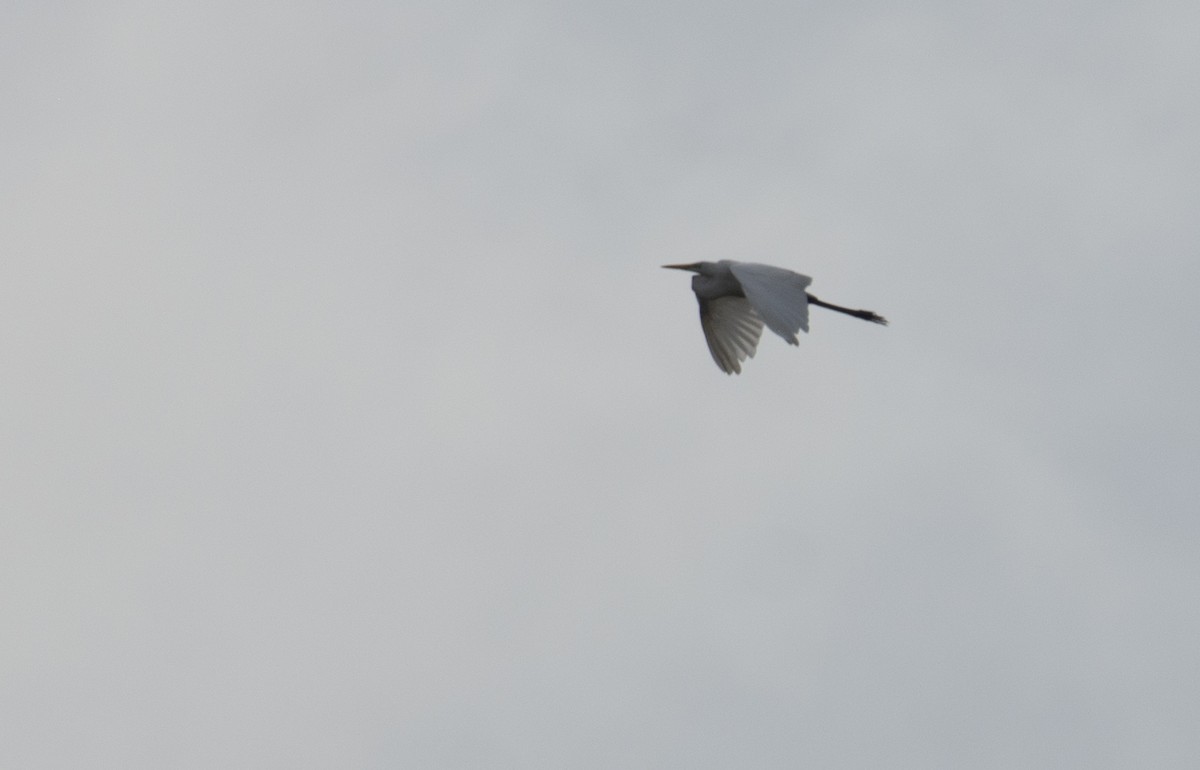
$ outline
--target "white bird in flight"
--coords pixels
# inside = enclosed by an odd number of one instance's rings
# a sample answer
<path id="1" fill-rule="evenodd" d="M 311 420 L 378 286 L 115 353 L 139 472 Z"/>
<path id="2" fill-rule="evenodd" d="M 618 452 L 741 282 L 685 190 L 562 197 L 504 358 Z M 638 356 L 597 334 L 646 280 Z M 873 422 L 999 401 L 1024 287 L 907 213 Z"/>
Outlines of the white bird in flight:
<path id="1" fill-rule="evenodd" d="M 719 368 L 728 374 L 741 373 L 741 362 L 754 355 L 764 325 L 793 345 L 798 345 L 797 330 L 808 332 L 808 305 L 812 304 L 882 325 L 887 325 L 887 320 L 871 311 L 850 309 L 822 301 L 805 291 L 813 279 L 786 269 L 762 264 L 723 260 L 716 262 L 666 265 L 662 267 L 694 272 L 692 287 L 699 303 L 701 324 L 712 356 Z"/>

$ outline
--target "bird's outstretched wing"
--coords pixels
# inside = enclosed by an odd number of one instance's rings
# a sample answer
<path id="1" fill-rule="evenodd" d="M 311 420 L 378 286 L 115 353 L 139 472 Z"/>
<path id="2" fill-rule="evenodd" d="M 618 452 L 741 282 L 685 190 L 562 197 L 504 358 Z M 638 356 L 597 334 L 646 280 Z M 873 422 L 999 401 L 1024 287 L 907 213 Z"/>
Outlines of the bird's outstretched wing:
<path id="1" fill-rule="evenodd" d="M 763 324 L 748 300 L 742 297 L 727 296 L 709 300 L 700 300 L 700 314 L 702 326 L 709 348 L 715 362 L 727 374 L 740 373 L 742 361 L 749 357 L 753 357 L 761 334 Z"/>
<path id="2" fill-rule="evenodd" d="M 798 345 L 797 330 L 808 331 L 808 306 L 806 288 L 813 282 L 810 277 L 785 269 L 762 264 L 734 262 L 729 267 L 740 284 L 749 303 L 768 328 L 793 345 Z"/>

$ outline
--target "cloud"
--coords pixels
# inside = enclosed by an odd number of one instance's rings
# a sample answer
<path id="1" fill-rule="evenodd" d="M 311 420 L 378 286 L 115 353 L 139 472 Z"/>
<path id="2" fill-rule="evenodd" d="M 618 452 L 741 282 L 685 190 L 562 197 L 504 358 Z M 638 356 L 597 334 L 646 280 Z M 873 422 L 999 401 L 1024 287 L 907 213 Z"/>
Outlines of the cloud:
<path id="1" fill-rule="evenodd" d="M 655 5 L 146 6 L 121 2 L 68 15 L 29 3 L 9 11 L 5 63 L 4 261 L 0 271 L 0 350 L 9 366 L 2 395 L 4 680 L 5 765 L 572 766 L 1184 766 L 1196 750 L 1192 565 L 1197 363 L 1189 317 L 1197 228 L 1194 10 L 1181 4 L 954 7 Z M 797 349 L 768 340 L 740 378 L 721 376 L 705 351 L 687 283 L 658 264 L 722 257 L 776 263 L 813 275 L 819 297 L 878 310 L 893 322 L 886 330 L 823 314 Z"/>

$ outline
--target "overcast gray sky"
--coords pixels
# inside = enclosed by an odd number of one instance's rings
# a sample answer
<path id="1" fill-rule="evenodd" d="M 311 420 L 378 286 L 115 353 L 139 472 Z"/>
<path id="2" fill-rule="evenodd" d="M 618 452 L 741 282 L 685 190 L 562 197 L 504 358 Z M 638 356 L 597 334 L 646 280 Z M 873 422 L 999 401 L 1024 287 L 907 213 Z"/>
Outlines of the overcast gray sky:
<path id="1" fill-rule="evenodd" d="M 0 12 L 0 349 L 6 374 L 0 380 L 0 766 L 16 768 L 1193 768 L 1200 765 L 1200 337 L 1200 4 L 1181 2 L 844 3 L 824 2 L 12 2 Z M 723 258 L 770 262 L 812 275 L 818 297 L 887 315 L 889 329 L 818 310 L 798 349 L 769 334 L 740 378 L 722 375 L 707 354 L 687 278 L 659 264 Z"/>

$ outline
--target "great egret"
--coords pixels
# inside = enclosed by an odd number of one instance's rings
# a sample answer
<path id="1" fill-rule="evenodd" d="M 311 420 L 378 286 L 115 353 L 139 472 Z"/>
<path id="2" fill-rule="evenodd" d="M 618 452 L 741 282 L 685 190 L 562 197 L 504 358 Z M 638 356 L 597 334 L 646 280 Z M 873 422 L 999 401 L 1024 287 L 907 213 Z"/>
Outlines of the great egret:
<path id="1" fill-rule="evenodd" d="M 793 345 L 798 345 L 797 330 L 808 332 L 808 305 L 812 304 L 882 325 L 887 325 L 886 319 L 870 311 L 850 309 L 822 301 L 805 291 L 812 278 L 786 269 L 762 264 L 722 260 L 717 262 L 666 265 L 662 267 L 694 272 L 692 287 L 699 303 L 701 323 L 714 362 L 727 374 L 740 373 L 742 361 L 754 355 L 764 325 Z"/>

